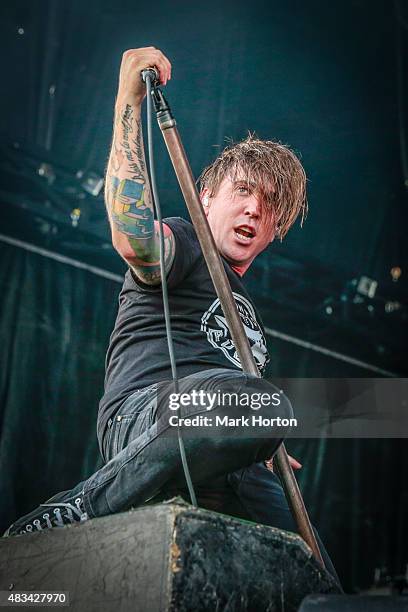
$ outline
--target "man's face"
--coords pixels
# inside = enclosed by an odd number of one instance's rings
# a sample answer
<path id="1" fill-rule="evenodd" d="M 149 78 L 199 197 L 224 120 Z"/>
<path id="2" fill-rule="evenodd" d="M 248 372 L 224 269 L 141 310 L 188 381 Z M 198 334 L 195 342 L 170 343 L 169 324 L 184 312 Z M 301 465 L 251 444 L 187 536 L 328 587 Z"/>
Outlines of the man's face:
<path id="1" fill-rule="evenodd" d="M 258 195 L 248 187 L 247 181 L 228 177 L 221 182 L 217 192 L 213 197 L 209 197 L 208 189 L 204 189 L 201 195 L 204 205 L 204 209 L 217 246 L 220 253 L 240 275 L 244 274 L 256 256 L 265 249 L 275 236 L 274 227 L 273 213 L 266 210 L 260 201 Z"/>

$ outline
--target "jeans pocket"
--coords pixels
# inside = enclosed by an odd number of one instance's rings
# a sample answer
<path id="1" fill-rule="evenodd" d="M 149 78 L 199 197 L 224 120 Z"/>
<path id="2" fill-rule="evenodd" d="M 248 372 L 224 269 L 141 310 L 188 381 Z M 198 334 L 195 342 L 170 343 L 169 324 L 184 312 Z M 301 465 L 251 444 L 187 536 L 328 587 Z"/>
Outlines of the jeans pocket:
<path id="1" fill-rule="evenodd" d="M 125 447 L 128 442 L 128 433 L 137 415 L 132 414 L 130 415 L 116 415 L 113 419 L 111 427 L 110 438 L 108 443 L 109 457 L 112 458 L 120 452 Z"/>

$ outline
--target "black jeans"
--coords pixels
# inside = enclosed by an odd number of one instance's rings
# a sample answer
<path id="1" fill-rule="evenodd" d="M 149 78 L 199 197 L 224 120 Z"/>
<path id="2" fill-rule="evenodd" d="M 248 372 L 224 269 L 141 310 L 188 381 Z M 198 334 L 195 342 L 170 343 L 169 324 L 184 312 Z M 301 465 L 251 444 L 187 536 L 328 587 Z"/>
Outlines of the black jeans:
<path id="1" fill-rule="evenodd" d="M 180 494 L 187 498 L 177 435 L 170 435 L 168 401 L 163 412 L 163 398 L 168 399 L 162 392 L 167 383 L 159 383 L 133 393 L 121 406 L 118 413 L 110 420 L 102 442 L 105 465 L 83 483 L 85 509 L 91 518 L 121 511 L 154 500 L 159 500 Z M 206 508 L 291 531 L 296 531 L 282 488 L 277 477 L 264 466 L 263 461 L 273 455 L 287 432 L 285 428 L 279 428 L 271 438 L 271 427 L 257 428 L 257 435 L 248 437 L 240 425 L 228 427 L 228 435 L 200 435 L 191 437 L 182 429 L 189 469 L 195 487 L 199 505 Z M 210 392 L 252 394 L 262 392 L 272 394 L 278 390 L 271 384 L 238 371 L 225 369 L 211 369 L 179 380 L 179 393 L 188 393 L 197 388 Z M 188 406 L 182 413 L 183 417 L 205 416 L 233 418 L 236 412 L 228 406 L 217 404 L 210 412 L 201 406 Z M 271 416 L 289 420 L 293 415 L 290 404 L 284 397 L 280 404 L 270 409 Z M 332 564 L 322 544 L 322 553 L 328 570 L 337 578 Z M 239 409 L 240 415 L 250 418 L 255 414 L 250 406 Z"/>

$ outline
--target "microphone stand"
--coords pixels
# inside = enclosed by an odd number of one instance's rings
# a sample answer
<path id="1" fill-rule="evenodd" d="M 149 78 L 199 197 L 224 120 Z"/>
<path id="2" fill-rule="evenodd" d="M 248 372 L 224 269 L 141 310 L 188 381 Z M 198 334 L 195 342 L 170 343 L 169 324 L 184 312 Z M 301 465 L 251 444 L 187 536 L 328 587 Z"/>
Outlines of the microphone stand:
<path id="1" fill-rule="evenodd" d="M 234 300 L 229 282 L 204 211 L 199 196 L 188 160 L 176 126 L 176 122 L 168 104 L 157 84 L 157 79 L 152 79 L 152 85 L 151 94 L 158 122 L 184 198 L 199 240 L 205 260 L 229 328 L 233 342 L 239 356 L 243 371 L 252 375 L 260 377 L 243 325 Z M 292 513 L 301 536 L 311 549 L 314 556 L 324 568 L 324 563 L 297 482 L 290 464 L 284 444 L 282 443 L 274 457 L 282 484 Z"/>

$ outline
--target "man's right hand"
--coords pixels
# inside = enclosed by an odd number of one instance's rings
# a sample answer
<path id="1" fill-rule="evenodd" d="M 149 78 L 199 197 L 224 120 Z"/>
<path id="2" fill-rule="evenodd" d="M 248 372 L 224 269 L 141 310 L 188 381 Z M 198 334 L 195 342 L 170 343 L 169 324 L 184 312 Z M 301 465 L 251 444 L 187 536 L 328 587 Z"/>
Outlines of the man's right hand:
<path id="1" fill-rule="evenodd" d="M 116 104 L 122 105 L 127 103 L 139 106 L 142 102 L 146 94 L 146 87 L 141 77 L 142 70 L 153 67 L 158 70 L 160 83 L 164 86 L 171 77 L 171 64 L 165 55 L 159 50 L 154 47 L 145 47 L 147 48 L 132 49 L 128 50 L 123 53 L 120 70 L 117 100 Z"/>

